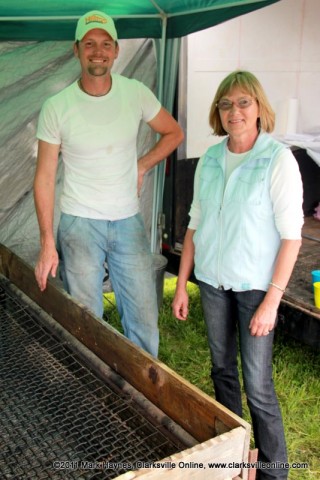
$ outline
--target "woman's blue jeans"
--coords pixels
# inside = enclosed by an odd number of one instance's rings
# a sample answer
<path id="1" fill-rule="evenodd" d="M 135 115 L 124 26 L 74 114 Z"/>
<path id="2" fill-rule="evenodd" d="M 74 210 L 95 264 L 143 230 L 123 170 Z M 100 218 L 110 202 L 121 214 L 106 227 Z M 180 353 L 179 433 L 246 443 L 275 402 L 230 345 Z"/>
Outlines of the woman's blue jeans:
<path id="1" fill-rule="evenodd" d="M 264 297 L 266 292 L 257 290 L 238 292 L 217 289 L 203 282 L 199 282 L 201 297 L 207 329 L 212 365 L 212 376 L 217 400 L 236 414 L 242 417 L 242 410 L 241 393 L 237 363 L 238 341 L 239 335 L 239 343 L 244 385 L 247 401 L 251 416 L 256 447 L 259 449 L 258 460 L 265 463 L 274 462 L 288 463 L 282 418 L 272 379 L 272 354 L 274 331 L 263 337 L 255 337 L 250 334 L 249 325 L 251 318 Z M 257 470 L 257 479 L 261 480 L 274 479 L 282 480 L 287 478 L 288 473 L 287 469 L 275 469 Z"/>
<path id="2" fill-rule="evenodd" d="M 142 218 L 140 214 L 122 220 L 112 221 L 89 219 L 74 216 L 62 213 L 59 225 L 57 246 L 60 258 L 60 273 L 66 290 L 75 298 L 90 309 L 95 314 L 102 319 L 103 313 L 103 281 L 105 274 L 105 262 L 107 262 L 112 286 L 115 293 L 118 311 L 120 316 L 125 336 L 153 355 L 157 357 L 159 341 L 157 297 L 155 275 L 152 262 L 152 257 Z"/>

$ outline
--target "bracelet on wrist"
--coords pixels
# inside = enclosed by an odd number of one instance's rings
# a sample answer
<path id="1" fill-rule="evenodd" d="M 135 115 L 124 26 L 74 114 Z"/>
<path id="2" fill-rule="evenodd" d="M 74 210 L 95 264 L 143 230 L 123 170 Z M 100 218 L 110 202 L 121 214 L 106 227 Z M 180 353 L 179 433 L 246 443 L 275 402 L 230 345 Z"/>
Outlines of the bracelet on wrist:
<path id="1" fill-rule="evenodd" d="M 278 285 L 272 282 L 271 282 L 268 284 L 274 287 L 284 293 L 285 291 L 285 289 L 284 289 Z"/>

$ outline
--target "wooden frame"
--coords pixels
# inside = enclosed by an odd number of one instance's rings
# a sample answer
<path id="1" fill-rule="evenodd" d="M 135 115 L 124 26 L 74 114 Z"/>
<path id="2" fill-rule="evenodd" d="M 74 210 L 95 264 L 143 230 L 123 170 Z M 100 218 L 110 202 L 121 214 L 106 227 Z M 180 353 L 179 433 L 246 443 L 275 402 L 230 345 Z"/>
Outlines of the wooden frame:
<path id="1" fill-rule="evenodd" d="M 178 467 L 159 469 L 150 468 L 129 472 L 117 478 L 125 480 L 140 478 L 148 480 L 169 475 L 171 479 L 184 478 L 208 478 L 217 480 L 238 477 L 248 479 L 248 469 L 241 467 L 243 463 L 248 463 L 249 459 L 250 425 L 184 379 L 161 362 L 135 345 L 113 328 L 92 314 L 63 291 L 49 282 L 46 290 L 42 293 L 36 284 L 33 269 L 5 246 L 0 245 L 0 273 L 3 275 L 114 371 L 120 375 L 158 408 L 196 439 L 199 444 L 162 461 L 166 460 Z M 232 468 L 209 468 L 208 462 L 232 463 Z M 192 463 L 204 463 L 205 469 L 189 467 Z M 179 462 L 183 462 L 190 465 L 179 469 Z"/>

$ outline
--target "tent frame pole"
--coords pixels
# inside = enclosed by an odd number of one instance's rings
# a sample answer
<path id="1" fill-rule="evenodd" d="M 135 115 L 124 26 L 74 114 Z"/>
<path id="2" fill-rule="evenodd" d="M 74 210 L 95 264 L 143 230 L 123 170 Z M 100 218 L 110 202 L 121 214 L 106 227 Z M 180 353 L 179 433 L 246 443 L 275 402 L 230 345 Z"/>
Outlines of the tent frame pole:
<path id="1" fill-rule="evenodd" d="M 153 253 L 157 253 L 157 250 L 161 247 L 157 245 L 158 243 L 158 219 L 159 207 L 162 202 L 163 187 L 159 182 L 163 183 L 160 173 L 160 168 L 164 169 L 165 165 L 161 164 L 167 160 L 163 160 L 163 161 L 155 167 L 154 175 L 153 196 L 153 206 L 152 210 L 151 231 L 151 250 Z M 162 15 L 162 34 L 161 38 L 159 60 L 160 60 L 159 67 L 159 72 L 157 76 L 158 80 L 158 98 L 161 104 L 163 104 L 163 100 L 164 70 L 165 59 L 166 43 L 167 21 L 167 17 L 164 15 Z M 159 137 L 157 134 L 157 141 Z"/>

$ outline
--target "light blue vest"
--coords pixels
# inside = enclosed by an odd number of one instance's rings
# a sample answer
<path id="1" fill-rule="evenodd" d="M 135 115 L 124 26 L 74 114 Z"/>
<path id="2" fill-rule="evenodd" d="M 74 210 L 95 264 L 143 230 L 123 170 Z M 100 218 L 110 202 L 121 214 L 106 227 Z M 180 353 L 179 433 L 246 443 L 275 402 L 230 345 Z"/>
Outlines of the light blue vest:
<path id="1" fill-rule="evenodd" d="M 199 199 L 201 207 L 201 222 L 194 235 L 195 253 L 195 272 L 196 278 L 217 288 L 222 287 L 239 291 L 257 289 L 266 291 L 271 280 L 276 258 L 280 245 L 280 237 L 275 225 L 273 209 L 270 197 L 271 168 L 273 161 L 284 147 L 267 134 L 262 132 L 258 138 L 253 148 L 241 165 L 232 172 L 224 190 L 224 176 L 227 139 L 207 150 L 200 173 L 199 192 Z"/>

